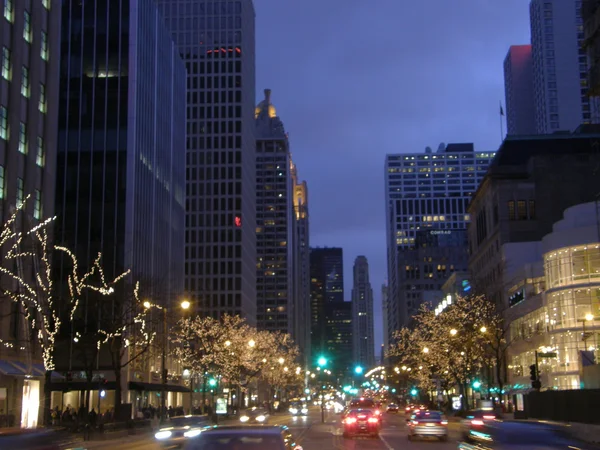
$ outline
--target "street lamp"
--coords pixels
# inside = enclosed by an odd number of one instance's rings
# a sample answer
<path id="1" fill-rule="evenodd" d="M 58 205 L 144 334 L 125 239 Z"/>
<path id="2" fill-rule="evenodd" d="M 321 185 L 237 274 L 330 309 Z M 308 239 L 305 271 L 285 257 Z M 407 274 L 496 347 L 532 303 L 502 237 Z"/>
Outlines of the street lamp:
<path id="1" fill-rule="evenodd" d="M 423 353 L 429 353 L 429 349 L 428 347 L 424 347 L 423 349 Z"/>
<path id="2" fill-rule="evenodd" d="M 457 334 L 457 330 L 455 329 L 451 329 L 450 332 L 451 335 L 454 336 Z"/>
<path id="3" fill-rule="evenodd" d="M 255 346 L 256 344 L 254 340 L 252 339 L 248 342 L 248 346 L 251 348 Z"/>
<path id="4" fill-rule="evenodd" d="M 182 309 L 186 310 L 190 308 L 191 304 L 188 300 L 183 300 L 181 303 L 181 305 Z"/>
<path id="5" fill-rule="evenodd" d="M 480 329 L 481 333 L 485 333 L 487 330 L 488 329 L 484 326 L 483 325 Z"/>

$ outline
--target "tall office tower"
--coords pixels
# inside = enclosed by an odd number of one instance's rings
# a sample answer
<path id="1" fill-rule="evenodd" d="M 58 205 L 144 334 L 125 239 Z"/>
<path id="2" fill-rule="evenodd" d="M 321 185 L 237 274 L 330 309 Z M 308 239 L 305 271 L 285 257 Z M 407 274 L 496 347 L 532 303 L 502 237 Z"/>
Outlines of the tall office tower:
<path id="1" fill-rule="evenodd" d="M 531 45 L 515 45 L 510 47 L 504 62 L 505 103 L 506 107 L 507 135 L 531 135 L 536 134 L 535 119 L 535 111 L 533 97 L 532 49 Z"/>
<path id="2" fill-rule="evenodd" d="M 533 80 L 536 130 L 538 134 L 548 134 L 560 130 L 573 130 L 583 123 L 598 122 L 596 102 L 588 98 L 588 59 L 583 44 L 584 37 L 581 0 L 531 0 L 530 5 L 531 38 L 533 62 Z"/>
<path id="3" fill-rule="evenodd" d="M 584 41 L 583 46 L 587 53 L 589 60 L 588 83 L 589 90 L 588 94 L 593 97 L 600 97 L 600 21 L 597 20 L 598 13 L 600 10 L 600 3 L 595 0 L 584 0 L 582 7 L 582 16 L 584 24 Z"/>
<path id="4" fill-rule="evenodd" d="M 389 308 L 388 303 L 388 286 L 384 283 L 381 288 L 382 302 L 382 314 L 383 336 L 383 354 L 381 363 L 384 364 L 386 359 L 385 356 L 389 349 L 388 324 L 388 312 Z"/>
<path id="5" fill-rule="evenodd" d="M 332 302 L 325 305 L 325 316 L 326 330 L 323 350 L 320 354 L 324 355 L 328 361 L 327 367 L 332 371 L 333 376 L 339 379 L 346 377 L 351 373 L 353 362 L 353 343 L 352 306 L 352 302 Z M 313 358 L 317 357 L 320 353 L 314 353 Z M 313 368 L 316 361 L 311 361 Z"/>
<path id="6" fill-rule="evenodd" d="M 314 356 L 325 351 L 327 346 L 327 314 L 326 305 L 330 303 L 338 304 L 344 302 L 343 281 L 343 248 L 326 248 L 310 248 L 310 308 L 311 352 Z"/>
<path id="7" fill-rule="evenodd" d="M 77 253 L 82 270 L 102 252 L 102 265 L 108 281 L 130 268 L 133 280 L 140 281 L 143 297 L 166 307 L 181 298 L 184 286 L 185 204 L 185 115 L 186 73 L 184 65 L 154 2 L 99 0 L 62 2 L 62 45 L 56 203 L 57 221 L 56 239 Z M 72 325 L 77 333 L 94 333 L 97 310 L 104 320 L 111 320 L 112 310 L 108 303 L 99 301 L 95 307 L 90 299 Z M 72 358 L 69 350 L 58 355 L 62 370 L 87 371 L 84 358 Z M 149 375 L 152 369 L 160 373 L 160 356 L 139 374 Z M 62 281 L 70 269 L 68 258 L 60 258 L 59 262 Z M 109 371 L 103 360 L 94 369 Z M 66 336 L 66 345 L 73 340 Z M 125 371 L 129 377 L 134 369 Z M 105 400 L 111 402 L 110 393 Z"/>
<path id="8" fill-rule="evenodd" d="M 369 278 L 369 266 L 366 256 L 358 256 L 355 261 L 353 271 L 352 307 L 353 347 L 353 356 L 354 362 L 365 367 L 370 367 L 375 364 L 374 341 L 373 293 Z"/>
<path id="9" fill-rule="evenodd" d="M 253 326 L 256 322 L 256 206 L 255 103 L 255 14 L 252 0 L 188 0 L 184 1 L 157 0 L 188 70 L 187 135 L 186 289 L 198 313 L 216 318 L 224 314 L 241 315 Z"/>
<path id="10" fill-rule="evenodd" d="M 299 182 L 295 165 L 292 163 L 291 171 L 293 190 L 293 198 L 295 217 L 296 246 L 295 257 L 295 275 L 296 281 L 295 285 L 297 298 L 299 299 L 295 319 L 297 330 L 297 342 L 303 352 L 306 365 L 311 359 L 311 339 L 310 290 L 311 286 L 310 271 L 309 215 L 308 204 L 308 189 L 306 181 Z"/>
<path id="11" fill-rule="evenodd" d="M 416 238 L 419 231 L 426 230 L 437 232 L 465 230 L 470 219 L 465 212 L 471 196 L 475 191 L 486 172 L 490 162 L 494 156 L 494 152 L 475 152 L 472 144 L 441 144 L 435 153 L 428 147 L 424 153 L 414 153 L 387 155 L 385 164 L 388 273 L 388 338 L 409 320 L 405 309 L 406 305 L 400 297 L 400 272 L 407 268 L 399 265 L 399 255 L 401 251 L 414 249 L 417 243 Z M 446 277 L 451 273 L 451 264 L 446 264 Z"/>
<path id="12" fill-rule="evenodd" d="M 256 107 L 256 175 L 257 211 L 256 215 L 257 253 L 257 326 L 262 329 L 285 332 L 290 334 L 304 353 L 307 333 L 306 321 L 309 299 L 307 290 L 303 284 L 307 280 L 305 263 L 307 255 L 305 223 L 306 219 L 305 204 L 301 193 L 296 199 L 297 172 L 291 158 L 287 133 L 270 99 L 272 92 L 266 88 L 264 100 Z"/>
<path id="13" fill-rule="evenodd" d="M 11 214 L 11 210 L 29 196 L 22 219 L 23 228 L 31 228 L 40 221 L 53 216 L 55 187 L 59 57 L 60 45 L 60 5 L 51 9 L 49 1 L 0 0 L 0 43 L 2 63 L 0 77 L 0 218 L 3 224 Z M 42 408 L 32 410 L 43 398 L 41 387 L 43 368 L 40 351 L 36 344 L 30 341 L 31 334 L 19 304 L 4 300 L 0 305 L 0 362 L 9 360 L 32 363 L 42 370 L 34 372 L 17 370 L 0 375 L 0 388 L 5 388 L 5 411 L 10 411 L 17 417 L 16 426 L 36 427 Z M 29 404 L 29 413 L 25 419 L 21 414 Z"/>

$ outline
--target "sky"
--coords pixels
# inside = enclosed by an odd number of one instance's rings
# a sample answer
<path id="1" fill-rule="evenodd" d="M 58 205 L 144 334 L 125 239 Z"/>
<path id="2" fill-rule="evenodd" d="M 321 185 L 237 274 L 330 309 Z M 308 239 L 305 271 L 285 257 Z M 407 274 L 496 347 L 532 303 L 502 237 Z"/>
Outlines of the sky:
<path id="1" fill-rule="evenodd" d="M 366 255 L 370 265 L 370 279 L 374 291 L 375 337 L 376 357 L 382 342 L 381 286 L 387 277 L 385 228 L 384 163 L 386 153 L 422 152 L 428 146 L 435 150 L 441 142 L 473 142 L 477 151 L 497 150 L 501 140 L 499 102 L 504 103 L 503 61 L 510 45 L 530 43 L 528 0 L 254 0 L 256 15 L 256 50 L 257 102 L 262 100 L 264 88 L 272 88 L 272 101 L 290 136 L 292 156 L 297 165 L 299 177 L 308 182 L 311 246 L 343 247 L 344 256 L 345 298 L 351 300 L 353 262 L 357 255 Z"/>

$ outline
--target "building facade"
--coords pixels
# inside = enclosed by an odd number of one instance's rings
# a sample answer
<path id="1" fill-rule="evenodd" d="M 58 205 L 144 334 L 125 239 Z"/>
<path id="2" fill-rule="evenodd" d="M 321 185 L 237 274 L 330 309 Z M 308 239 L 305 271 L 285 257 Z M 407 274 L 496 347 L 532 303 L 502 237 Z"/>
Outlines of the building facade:
<path id="1" fill-rule="evenodd" d="M 600 94 L 600 20 L 598 19 L 600 12 L 600 3 L 596 0 L 583 0 L 582 16 L 584 24 L 584 41 L 583 46 L 587 53 L 589 65 L 588 78 L 588 94 L 592 97 L 598 97 Z"/>
<path id="2" fill-rule="evenodd" d="M 327 366 L 337 379 L 342 379 L 350 374 L 353 366 L 353 345 L 352 302 L 332 302 L 325 305 L 325 309 L 326 331 L 324 349 L 323 353 L 314 353 L 313 358 L 321 354 L 327 358 L 328 362 Z"/>
<path id="3" fill-rule="evenodd" d="M 581 0 L 530 0 L 530 13 L 534 101 L 536 130 L 538 134 L 549 134 L 558 130 L 573 131 L 582 124 L 598 123 L 596 101 L 590 101 L 588 94 L 588 59 L 584 47 L 584 36 Z"/>
<path id="4" fill-rule="evenodd" d="M 23 228 L 30 229 L 40 222 L 54 216 L 54 201 L 56 177 L 56 149 L 60 51 L 60 6 L 51 7 L 50 2 L 38 1 L 0 0 L 0 42 L 2 66 L 0 76 L 0 220 L 4 223 L 11 215 L 14 208 L 29 198 L 19 219 Z M 5 395 L 2 408 L 16 427 L 34 427 L 41 423 L 44 366 L 41 353 L 31 338 L 31 331 L 19 305 L 5 297 L 0 303 L 0 389 Z"/>
<path id="5" fill-rule="evenodd" d="M 186 80 L 185 67 L 153 2 L 96 0 L 64 3 L 62 10 L 62 42 L 56 202 L 57 223 L 56 240 L 77 254 L 80 269 L 86 271 L 101 252 L 105 279 L 110 281 L 127 270 L 131 270 L 131 280 L 140 281 L 143 297 L 168 309 L 184 295 L 183 265 L 185 236 L 185 112 Z M 117 306 L 112 307 L 88 295 L 85 304 L 71 322 L 70 334 L 63 336 L 63 351 L 58 352 L 57 363 L 61 370 L 80 373 L 90 369 L 79 351 L 89 333 L 93 335 L 105 324 L 123 320 Z M 150 382 L 162 369 L 159 355 L 148 355 L 127 368 L 121 379 Z M 114 383 L 110 376 L 112 359 L 102 352 L 93 368 L 95 374 Z M 59 278 L 64 281 L 72 268 L 70 259 L 63 257 L 56 261 Z M 82 404 L 75 388 L 63 401 L 75 405 Z M 128 391 L 123 401 L 142 407 L 135 399 L 140 397 Z M 115 401 L 111 390 L 104 401 L 106 410 Z M 65 285 L 60 283 L 61 298 L 67 298 Z M 143 401 L 158 403 L 157 394 Z M 168 358 L 169 371 L 175 362 Z M 81 337 L 72 345 L 73 335 Z"/>
<path id="6" fill-rule="evenodd" d="M 598 364 L 599 351 L 600 309 L 600 232 L 597 201 L 574 206 L 566 210 L 562 219 L 555 223 L 551 232 L 540 241 L 520 244 L 521 250 L 537 257 L 538 261 L 522 268 L 520 277 L 515 277 L 509 288 L 510 338 L 513 343 L 509 349 L 509 377 L 513 389 L 522 391 L 529 387 L 529 367 L 536 362 L 536 352 L 551 356 L 538 359 L 541 383 L 544 388 L 555 389 L 570 389 L 589 388 L 592 383 L 584 383 L 586 366 Z"/>
<path id="7" fill-rule="evenodd" d="M 436 153 L 427 147 L 425 153 L 415 153 L 387 155 L 385 165 L 385 197 L 387 232 L 388 281 L 388 338 L 391 339 L 391 334 L 409 321 L 405 300 L 401 296 L 401 273 L 406 273 L 406 266 L 398 266 L 402 252 L 413 250 L 417 247 L 417 233 L 424 231 L 446 232 L 456 230 L 465 230 L 470 220 L 467 210 L 471 195 L 477 188 L 494 156 L 494 152 L 475 152 L 473 144 L 441 144 Z M 446 270 L 447 276 L 451 273 L 449 266 Z"/>
<path id="8" fill-rule="evenodd" d="M 202 315 L 216 317 L 226 314 L 243 316 L 251 325 L 256 325 L 256 203 L 255 72 L 255 11 L 251 0 L 191 0 L 179 2 L 156 0 L 187 68 L 187 155 L 186 168 L 187 204 L 186 227 L 186 290 L 196 311 Z"/>
<path id="9" fill-rule="evenodd" d="M 358 256 L 355 261 L 353 271 L 352 306 L 352 315 L 353 355 L 354 363 L 366 367 L 371 367 L 375 365 L 373 299 L 373 291 L 370 283 L 368 262 L 366 256 Z"/>
<path id="10" fill-rule="evenodd" d="M 388 310 L 388 287 L 385 283 L 381 287 L 382 311 L 383 340 L 383 355 L 381 363 L 382 365 L 385 364 L 387 357 L 385 356 L 389 350 L 389 342 L 390 342 L 388 334 L 388 320 L 387 318 L 389 313 Z"/>
<path id="11" fill-rule="evenodd" d="M 297 171 L 291 157 L 288 137 L 282 124 L 270 99 L 271 91 L 266 88 L 264 100 L 255 108 L 257 144 L 256 181 L 257 205 L 256 222 L 257 248 L 257 325 L 260 329 L 289 333 L 299 346 L 303 354 L 306 349 L 309 296 L 306 284 L 308 280 L 308 266 L 307 227 L 305 184 L 298 184 Z"/>
<path id="12" fill-rule="evenodd" d="M 508 135 L 527 135 L 536 134 L 535 116 L 533 86 L 532 48 L 531 45 L 512 45 L 509 50 L 504 61 L 504 77 L 507 132 Z"/>

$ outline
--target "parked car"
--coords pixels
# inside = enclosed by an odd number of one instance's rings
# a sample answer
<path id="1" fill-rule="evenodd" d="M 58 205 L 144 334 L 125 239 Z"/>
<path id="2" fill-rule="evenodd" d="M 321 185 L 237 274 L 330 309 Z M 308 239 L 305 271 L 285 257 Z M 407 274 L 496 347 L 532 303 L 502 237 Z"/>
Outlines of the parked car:
<path id="1" fill-rule="evenodd" d="M 289 429 L 284 426 L 219 426 L 210 428 L 204 431 L 195 438 L 188 441 L 184 450 L 213 450 L 217 449 L 244 450 L 302 450 L 302 447 L 298 445 Z"/>
<path id="2" fill-rule="evenodd" d="M 352 437 L 350 436 L 365 434 L 374 436 L 378 436 L 381 424 L 381 421 L 379 415 L 375 413 L 375 411 L 371 409 L 364 409 L 361 408 L 357 409 L 351 409 L 345 416 L 343 422 L 343 433 L 344 437 Z"/>
<path id="3" fill-rule="evenodd" d="M 244 411 L 240 417 L 240 422 L 244 423 L 253 424 L 264 424 L 268 422 L 270 416 L 268 410 L 264 408 L 258 407 L 254 407 L 250 409 L 245 411 Z"/>
<path id="4" fill-rule="evenodd" d="M 448 421 L 441 411 L 418 411 L 411 415 L 410 419 L 407 419 L 408 431 L 408 439 L 412 440 L 416 437 L 434 437 L 446 442 L 448 438 Z"/>

